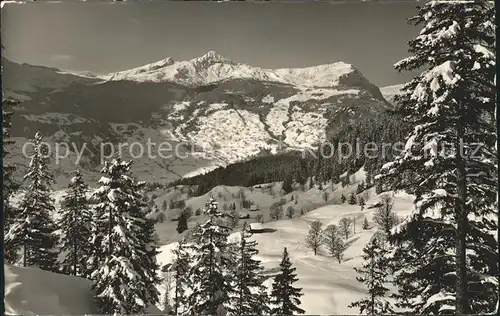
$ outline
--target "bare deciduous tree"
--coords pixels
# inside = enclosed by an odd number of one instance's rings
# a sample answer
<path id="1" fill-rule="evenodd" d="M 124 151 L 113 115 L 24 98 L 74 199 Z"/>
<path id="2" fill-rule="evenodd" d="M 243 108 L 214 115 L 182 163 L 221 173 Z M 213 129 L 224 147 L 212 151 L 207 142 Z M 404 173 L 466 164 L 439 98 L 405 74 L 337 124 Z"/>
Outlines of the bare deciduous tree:
<path id="1" fill-rule="evenodd" d="M 279 220 L 282 218 L 283 214 L 283 209 L 281 205 L 277 202 L 273 204 L 272 204 L 270 208 L 270 216 L 272 219 Z"/>
<path id="2" fill-rule="evenodd" d="M 393 210 L 393 201 L 390 196 L 386 194 L 381 197 L 381 205 L 375 213 L 373 219 L 373 221 L 381 227 L 384 232 L 388 235 L 390 234 L 390 230 L 400 221 L 398 217 Z"/>
<path id="3" fill-rule="evenodd" d="M 337 238 L 335 241 L 335 246 L 333 256 L 337 259 L 339 263 L 341 263 L 344 255 L 344 252 L 346 248 L 344 243 L 341 238 Z"/>
<path id="4" fill-rule="evenodd" d="M 323 243 L 327 248 L 331 256 L 335 258 L 341 263 L 343 257 L 343 253 L 345 249 L 345 246 L 339 234 L 339 228 L 334 225 L 329 225 L 323 232 Z"/>
<path id="5" fill-rule="evenodd" d="M 339 222 L 339 230 L 341 234 L 346 238 L 344 239 L 348 239 L 351 231 L 351 227 L 352 223 L 350 219 L 348 218 L 342 218 Z"/>
<path id="6" fill-rule="evenodd" d="M 310 229 L 307 236 L 306 235 L 306 240 L 305 240 L 308 247 L 309 247 L 313 250 L 315 255 L 317 254 L 317 251 L 322 244 L 323 242 L 322 227 L 322 223 L 319 221 L 315 221 L 311 223 Z"/>

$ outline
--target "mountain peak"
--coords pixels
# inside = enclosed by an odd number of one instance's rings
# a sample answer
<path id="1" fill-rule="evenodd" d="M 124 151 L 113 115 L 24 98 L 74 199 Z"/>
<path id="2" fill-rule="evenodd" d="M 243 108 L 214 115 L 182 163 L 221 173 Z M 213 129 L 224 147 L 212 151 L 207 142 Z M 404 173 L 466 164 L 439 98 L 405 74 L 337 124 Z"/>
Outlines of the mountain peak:
<path id="1" fill-rule="evenodd" d="M 191 61 L 195 64 L 205 64 L 220 63 L 224 63 L 235 64 L 229 59 L 224 57 L 213 50 L 211 50 L 206 53 L 200 57 L 195 58 Z"/>
<path id="2" fill-rule="evenodd" d="M 219 54 L 215 50 L 210 50 L 203 55 L 189 60 L 176 62 L 171 58 L 167 58 L 154 63 L 101 77 L 107 80 L 129 80 L 143 82 L 165 82 L 169 81 L 188 86 L 201 86 L 230 78 L 237 79 L 252 79 L 252 80 L 277 82 L 305 87 L 331 87 L 339 85 L 364 85 L 368 83 L 365 77 L 350 64 L 343 62 L 338 62 L 302 68 L 290 68 L 268 69 L 253 66 L 233 61 Z"/>
<path id="3" fill-rule="evenodd" d="M 209 51 L 202 56 L 201 58 L 212 58 L 223 57 L 219 55 L 216 51 L 212 50 Z"/>

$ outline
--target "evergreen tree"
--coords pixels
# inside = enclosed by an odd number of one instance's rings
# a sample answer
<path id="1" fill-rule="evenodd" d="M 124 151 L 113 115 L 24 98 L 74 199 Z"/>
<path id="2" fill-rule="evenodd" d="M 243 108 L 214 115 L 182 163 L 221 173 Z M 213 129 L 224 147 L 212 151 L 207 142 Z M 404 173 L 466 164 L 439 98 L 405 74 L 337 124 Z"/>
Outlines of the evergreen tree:
<path id="1" fill-rule="evenodd" d="M 362 229 L 364 230 L 368 230 L 370 228 L 367 218 L 365 217 L 362 225 Z"/>
<path id="2" fill-rule="evenodd" d="M 358 186 L 356 192 L 356 194 L 360 194 L 361 193 L 365 190 L 365 186 L 364 182 L 361 182 Z"/>
<path id="3" fill-rule="evenodd" d="M 375 190 L 376 194 L 381 194 L 383 191 L 383 185 L 381 181 L 376 181 L 375 184 Z"/>
<path id="4" fill-rule="evenodd" d="M 56 246 L 57 238 L 55 234 L 55 224 L 52 219 L 51 215 L 55 211 L 54 200 L 51 196 L 51 185 L 53 178 L 48 172 L 47 168 L 48 158 L 48 147 L 44 146 L 41 134 L 37 132 L 33 140 L 34 152 L 31 158 L 28 171 L 24 178 L 26 185 L 25 193 L 19 206 L 19 212 L 15 218 L 5 238 L 6 245 L 10 245 L 15 249 L 19 247 L 23 249 L 23 266 L 29 266 L 33 265 L 45 270 L 53 271 L 57 271 L 56 262 L 58 253 L 54 247 Z"/>
<path id="5" fill-rule="evenodd" d="M 365 200 L 361 195 L 358 199 L 358 203 L 361 207 L 361 211 L 363 211 L 364 207 L 366 203 L 365 204 Z"/>
<path id="6" fill-rule="evenodd" d="M 305 314 L 304 310 L 297 306 L 301 304 L 300 297 L 302 296 L 301 289 L 293 286 L 293 285 L 298 279 L 295 273 L 296 268 L 292 267 L 288 253 L 286 248 L 284 248 L 283 257 L 280 266 L 280 272 L 274 279 L 271 294 L 271 303 L 273 307 L 271 309 L 271 315 L 286 315 Z"/>
<path id="7" fill-rule="evenodd" d="M 11 99 L 7 99 L 2 101 L 2 115 L 3 123 L 2 127 L 3 131 L 3 183 L 2 187 L 3 199 L 3 222 L 4 236 L 6 236 L 15 219 L 17 209 L 11 204 L 9 200 L 13 193 L 19 188 L 19 184 L 12 179 L 12 175 L 15 170 L 15 166 L 7 163 L 6 160 L 9 154 L 9 147 L 15 143 L 10 138 L 11 119 L 14 112 L 7 109 L 10 107 L 21 103 L 17 100 Z M 4 258 L 7 263 L 13 264 L 17 261 L 18 257 L 19 246 L 12 242 L 8 243 L 5 239 L 4 246 Z"/>
<path id="8" fill-rule="evenodd" d="M 90 225 L 92 218 L 87 198 L 88 187 L 83 180 L 82 175 L 79 170 L 76 170 L 74 176 L 71 180 L 66 194 L 63 198 L 57 224 L 60 231 L 60 249 L 64 256 L 61 265 L 62 271 L 71 275 L 87 277 L 90 276 L 87 265 L 86 259 L 89 252 L 89 244 L 91 237 L 91 229 Z"/>
<path id="9" fill-rule="evenodd" d="M 188 228 L 188 217 L 187 213 L 183 211 L 179 216 L 178 221 L 177 229 L 176 229 L 179 234 L 180 234 L 187 230 Z"/>
<path id="10" fill-rule="evenodd" d="M 95 300 L 100 312 L 106 314 L 137 314 L 146 313 L 148 306 L 157 303 L 159 294 L 156 287 L 160 282 L 159 278 L 156 273 L 158 265 L 156 261 L 157 250 L 154 240 L 154 221 L 146 218 L 149 209 L 141 198 L 144 187 L 144 182 L 136 182 L 130 173 L 131 162 L 124 162 L 119 157 L 110 162 L 106 162 L 101 172 L 105 174 L 98 182 L 102 185 L 92 194 L 96 202 L 94 209 L 94 220 L 96 224 L 93 230 L 93 249 L 97 258 L 92 262 L 98 266 L 91 276 L 94 281 L 92 287 Z"/>
<path id="11" fill-rule="evenodd" d="M 188 276 L 191 264 L 190 256 L 188 251 L 188 247 L 185 240 L 183 238 L 178 244 L 176 248 L 172 251 L 174 256 L 174 261 L 170 268 L 173 273 L 174 286 L 173 303 L 172 310 L 174 313 L 174 315 L 181 315 L 185 310 L 187 306 L 187 296 L 186 292 L 190 285 Z"/>
<path id="12" fill-rule="evenodd" d="M 373 174 L 372 167 L 371 166 L 367 166 L 366 169 L 366 189 L 369 189 L 372 185 L 373 178 Z"/>
<path id="13" fill-rule="evenodd" d="M 343 193 L 341 196 L 341 201 L 343 205 L 347 199 L 346 198 Z"/>
<path id="14" fill-rule="evenodd" d="M 400 292 L 399 301 L 412 314 L 452 313 L 463 314 L 480 314 L 494 311 L 498 301 L 498 245 L 495 239 L 498 228 L 497 211 L 497 158 L 495 120 L 495 9 L 492 2 L 472 1 L 459 4 L 433 1 L 420 5 L 417 13 L 410 21 L 423 27 L 418 37 L 409 42 L 411 56 L 396 64 L 397 71 L 425 69 L 421 74 L 405 85 L 396 100 L 408 123 L 415 127 L 408 137 L 405 149 L 394 161 L 383 167 L 383 179 L 395 189 L 403 190 L 415 195 L 414 212 L 394 233 L 392 237 L 399 262 L 395 277 Z"/>
<path id="15" fill-rule="evenodd" d="M 354 268 L 357 273 L 361 275 L 355 278 L 361 283 L 365 284 L 368 290 L 368 297 L 350 304 L 349 307 L 358 307 L 361 314 L 365 313 L 368 315 L 382 315 L 392 313 L 392 310 L 388 302 L 384 298 L 389 290 L 386 286 L 388 275 L 388 252 L 375 235 L 363 249 L 363 255 L 364 265 L 360 268 Z"/>
<path id="16" fill-rule="evenodd" d="M 285 194 L 287 194 L 293 191 L 293 186 L 292 188 L 293 183 L 293 179 L 291 175 L 286 177 L 283 183 L 282 189 L 284 190 Z"/>
<path id="17" fill-rule="evenodd" d="M 229 301 L 229 294 L 231 291 L 231 281 L 228 275 L 233 266 L 233 261 L 230 253 L 227 239 L 230 232 L 230 228 L 222 225 L 222 214 L 218 209 L 218 203 L 212 196 L 206 205 L 205 212 L 208 217 L 207 221 L 199 226 L 197 230 L 193 232 L 193 242 L 192 246 L 193 256 L 193 265 L 190 271 L 190 281 L 193 285 L 191 294 L 189 297 L 189 302 L 188 314 L 194 314 L 223 315 L 227 312 Z"/>
<path id="18" fill-rule="evenodd" d="M 349 200 L 349 204 L 352 205 L 353 205 L 357 204 L 357 201 L 356 197 L 354 193 L 353 192 L 350 196 Z"/>
<path id="19" fill-rule="evenodd" d="M 263 310 L 262 305 L 268 305 L 268 301 L 263 283 L 264 279 L 260 274 L 263 270 L 261 263 L 253 257 L 259 253 L 256 248 L 257 242 L 248 240 L 251 236 L 246 225 L 242 229 L 239 246 L 237 250 L 236 259 L 234 263 L 232 290 L 230 294 L 230 302 L 231 308 L 228 310 L 235 315 L 264 315 L 265 307 Z"/>

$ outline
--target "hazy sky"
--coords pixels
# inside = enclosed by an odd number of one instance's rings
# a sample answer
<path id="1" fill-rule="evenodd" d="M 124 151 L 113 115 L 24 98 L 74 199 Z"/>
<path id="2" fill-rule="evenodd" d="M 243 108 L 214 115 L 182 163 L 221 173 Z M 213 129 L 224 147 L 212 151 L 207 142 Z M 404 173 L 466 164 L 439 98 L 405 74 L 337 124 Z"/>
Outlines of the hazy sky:
<path id="1" fill-rule="evenodd" d="M 127 69 L 163 59 L 170 56 L 176 60 L 185 60 L 200 56 L 212 49 L 232 60 L 266 68 L 301 67 L 342 61 L 350 63 L 362 71 L 369 80 L 380 86 L 402 83 L 411 78 L 411 74 L 398 74 L 391 65 L 407 55 L 407 41 L 418 35 L 419 29 L 406 23 L 407 18 L 415 13 L 415 2 L 333 4 L 329 3 L 211 3 L 204 2 L 90 3 L 49 4 L 45 3 L 7 4 L 2 10 L 2 42 L 5 47 L 4 56 L 14 61 L 56 67 L 69 70 L 86 70 L 98 73 L 105 73 Z"/>

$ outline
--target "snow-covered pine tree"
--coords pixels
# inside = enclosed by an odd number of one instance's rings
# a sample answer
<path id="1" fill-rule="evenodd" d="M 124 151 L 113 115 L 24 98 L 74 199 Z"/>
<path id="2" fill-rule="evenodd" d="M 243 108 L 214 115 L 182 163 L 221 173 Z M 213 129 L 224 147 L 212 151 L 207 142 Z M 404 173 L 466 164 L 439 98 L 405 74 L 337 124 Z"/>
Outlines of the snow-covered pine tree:
<path id="1" fill-rule="evenodd" d="M 271 315 L 286 315 L 305 314 L 304 310 L 297 306 L 301 304 L 300 297 L 302 296 L 301 289 L 293 286 L 293 285 L 298 279 L 295 273 L 296 268 L 292 267 L 288 253 L 286 248 L 284 248 L 283 257 L 280 266 L 280 273 L 275 276 L 272 288 L 270 302 L 272 306 L 271 311 Z"/>
<path id="2" fill-rule="evenodd" d="M 270 305 L 270 296 L 267 288 L 264 284 L 263 286 L 259 288 L 258 297 L 259 297 L 258 301 L 261 302 L 256 306 L 254 307 L 256 315 L 270 315 L 271 310 Z"/>
<path id="3" fill-rule="evenodd" d="M 74 174 L 74 176 L 70 181 L 67 192 L 62 201 L 58 219 L 56 223 L 60 233 L 60 250 L 63 254 L 63 258 L 60 265 L 63 272 L 77 276 L 90 277 L 87 264 L 87 258 L 90 250 L 89 245 L 91 234 L 90 227 L 92 218 L 92 214 L 90 210 L 87 197 L 88 187 L 83 180 L 81 172 L 77 169 Z"/>
<path id="4" fill-rule="evenodd" d="M 155 286 L 161 282 L 156 273 L 158 266 L 156 260 L 157 253 L 153 233 L 153 220 L 147 219 L 148 208 L 142 199 L 144 182 L 137 182 L 130 174 L 130 168 L 131 162 L 125 162 L 118 158 L 106 163 L 101 172 L 105 174 L 98 182 L 102 185 L 92 194 L 96 202 L 94 208 L 96 225 L 93 231 L 93 250 L 100 249 L 104 250 L 93 254 L 101 255 L 92 262 L 98 264 L 97 269 L 92 273 L 91 277 L 94 281 L 92 288 L 97 305 L 101 313 L 110 314 L 137 314 L 146 313 L 149 305 L 157 303 L 159 293 Z"/>
<path id="5" fill-rule="evenodd" d="M 361 300 L 351 303 L 348 307 L 358 307 L 361 314 L 372 315 L 381 315 L 388 314 L 393 312 L 389 302 L 385 299 L 389 290 L 386 286 L 388 282 L 387 278 L 389 273 L 388 268 L 388 252 L 383 244 L 383 241 L 380 241 L 376 233 L 369 242 L 363 249 L 363 253 L 362 257 L 364 261 L 362 268 L 354 268 L 356 272 L 361 275 L 356 277 L 359 282 L 366 285 L 368 292 L 368 296 Z"/>
<path id="6" fill-rule="evenodd" d="M 268 300 L 266 297 L 265 286 L 263 285 L 264 279 L 260 274 L 263 268 L 259 260 L 252 258 L 259 253 L 256 248 L 257 242 L 249 239 L 251 235 L 246 224 L 241 231 L 240 241 L 236 251 L 232 280 L 232 290 L 230 294 L 230 308 L 229 310 L 232 315 L 264 315 L 265 309 L 262 305 L 268 305 Z"/>
<path id="7" fill-rule="evenodd" d="M 172 252 L 174 256 L 174 260 L 171 267 L 171 271 L 173 272 L 174 287 L 172 312 L 173 311 L 175 315 L 182 315 L 185 310 L 187 302 L 187 295 L 186 291 L 189 287 L 189 281 L 188 274 L 190 270 L 191 262 L 190 257 L 186 243 L 185 238 L 178 243 L 178 245 Z"/>
<path id="8" fill-rule="evenodd" d="M 498 214 L 496 209 L 497 187 L 496 128 L 494 119 L 495 103 L 495 11 L 493 1 L 430 1 L 418 7 L 418 13 L 409 21 L 424 26 L 418 37 L 409 42 L 411 56 L 394 65 L 399 70 L 415 70 L 424 68 L 424 72 L 405 85 L 396 100 L 407 121 L 415 127 L 408 137 L 404 151 L 395 160 L 383 167 L 384 182 L 416 196 L 413 214 L 395 229 L 391 239 L 398 244 L 393 257 L 401 262 L 395 274 L 400 293 L 399 303 L 413 314 L 456 313 L 460 314 L 493 312 L 498 300 L 498 246 L 495 237 L 498 226 Z"/>
<path id="9" fill-rule="evenodd" d="M 219 315 L 226 315 L 229 305 L 229 294 L 231 291 L 230 272 L 233 266 L 232 258 L 229 250 L 228 237 L 231 229 L 223 225 L 222 214 L 218 208 L 218 203 L 212 196 L 206 204 L 205 213 L 208 217 L 207 221 L 199 226 L 197 230 L 193 232 L 192 255 L 193 264 L 189 274 L 192 292 L 188 299 L 188 314 Z"/>
<path id="10" fill-rule="evenodd" d="M 43 138 L 38 131 L 32 141 L 34 147 L 34 151 L 30 162 L 28 171 L 24 178 L 26 185 L 25 192 L 19 206 L 19 210 L 5 238 L 6 244 L 21 248 L 23 253 L 23 266 L 36 266 L 44 270 L 53 271 L 57 271 L 56 262 L 58 254 L 55 248 L 57 237 L 54 233 L 55 231 L 55 224 L 51 217 L 53 212 L 55 211 L 54 200 L 51 196 L 51 185 L 53 178 L 48 172 L 47 168 L 48 158 L 48 147 L 43 144 Z"/>
<path id="11" fill-rule="evenodd" d="M 15 142 L 10 139 L 11 118 L 14 112 L 9 109 L 12 106 L 21 103 L 17 100 L 12 99 L 8 99 L 2 100 L 2 116 L 3 122 L 2 126 L 3 132 L 3 182 L 2 186 L 3 210 L 3 222 L 4 236 L 7 234 L 15 218 L 17 210 L 10 204 L 9 200 L 13 193 L 19 188 L 19 184 L 12 179 L 12 175 L 15 170 L 15 166 L 7 163 L 6 158 L 9 154 L 9 146 Z M 4 242 L 4 258 L 7 263 L 13 264 L 17 261 L 19 248 L 17 244 Z"/>

